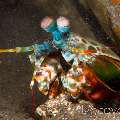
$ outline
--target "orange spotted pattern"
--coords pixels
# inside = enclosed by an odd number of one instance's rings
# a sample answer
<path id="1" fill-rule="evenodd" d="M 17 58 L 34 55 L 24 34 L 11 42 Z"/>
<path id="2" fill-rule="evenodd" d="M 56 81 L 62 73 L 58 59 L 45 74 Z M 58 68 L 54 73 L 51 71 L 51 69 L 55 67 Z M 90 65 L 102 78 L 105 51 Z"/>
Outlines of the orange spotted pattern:
<path id="1" fill-rule="evenodd" d="M 115 4 L 120 4 L 120 0 L 112 0 L 112 3 Z"/>

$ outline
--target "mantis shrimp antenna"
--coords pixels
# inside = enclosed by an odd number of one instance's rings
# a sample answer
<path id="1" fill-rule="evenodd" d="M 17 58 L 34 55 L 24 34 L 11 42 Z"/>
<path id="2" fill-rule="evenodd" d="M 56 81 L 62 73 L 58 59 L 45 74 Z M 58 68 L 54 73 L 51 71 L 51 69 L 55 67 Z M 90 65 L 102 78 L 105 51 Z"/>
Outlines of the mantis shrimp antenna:
<path id="1" fill-rule="evenodd" d="M 0 53 L 9 52 L 16 52 L 16 48 L 14 49 L 0 49 Z"/>

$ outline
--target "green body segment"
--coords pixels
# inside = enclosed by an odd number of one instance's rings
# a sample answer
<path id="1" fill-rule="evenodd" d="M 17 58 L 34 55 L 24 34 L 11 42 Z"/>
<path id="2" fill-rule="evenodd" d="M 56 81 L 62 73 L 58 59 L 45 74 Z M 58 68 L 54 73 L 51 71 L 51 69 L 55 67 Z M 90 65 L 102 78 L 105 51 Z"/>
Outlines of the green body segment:
<path id="1" fill-rule="evenodd" d="M 116 63 L 111 63 L 113 62 L 109 61 L 109 57 L 108 60 L 96 58 L 96 61 L 93 62 L 93 64 L 89 64 L 89 66 L 93 69 L 94 73 L 98 76 L 98 78 L 111 88 L 115 90 L 119 90 L 120 84 L 120 69 L 114 64 Z"/>

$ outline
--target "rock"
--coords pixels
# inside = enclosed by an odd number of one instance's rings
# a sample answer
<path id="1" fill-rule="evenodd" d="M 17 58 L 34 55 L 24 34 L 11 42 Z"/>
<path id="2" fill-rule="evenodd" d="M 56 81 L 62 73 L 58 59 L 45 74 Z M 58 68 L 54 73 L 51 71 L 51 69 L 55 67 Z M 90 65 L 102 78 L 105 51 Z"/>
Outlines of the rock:
<path id="1" fill-rule="evenodd" d="M 105 0 L 105 3 L 103 0 L 102 3 L 106 8 L 108 12 L 110 20 L 111 20 L 111 27 L 113 30 L 116 36 L 120 39 L 120 4 L 119 6 L 120 0 L 118 3 L 118 0 Z"/>
<path id="2" fill-rule="evenodd" d="M 112 3 L 115 4 L 120 4 L 120 0 L 112 0 Z"/>
<path id="3" fill-rule="evenodd" d="M 35 119 L 39 119 L 42 118 L 46 120 L 82 120 L 80 119 L 84 120 L 89 119 L 89 120 L 93 120 L 94 117 L 94 120 L 110 120 L 108 119 L 112 120 L 116 119 L 116 120 L 120 117 L 119 114 L 120 113 L 115 112 L 117 113 L 107 113 L 105 112 L 109 109 L 113 110 L 111 109 L 113 108 L 101 108 L 101 110 L 103 109 L 103 112 L 102 112 L 94 107 L 90 102 L 83 100 L 79 100 L 78 103 L 73 103 L 69 101 L 68 101 L 64 98 L 59 96 L 59 97 L 55 98 L 57 99 L 52 99 L 48 100 L 43 104 L 38 106 L 36 110 L 36 114 L 35 112 L 37 118 Z"/>
<path id="4" fill-rule="evenodd" d="M 109 16 L 107 10 L 101 2 L 100 0 L 90 0 L 92 1 L 89 0 L 80 0 L 80 1 L 85 7 L 85 8 L 89 10 L 89 7 L 91 9 L 99 21 L 104 30 L 110 35 L 113 34 L 111 32 L 110 25 L 110 21 Z M 83 1 L 85 2 L 83 3 L 82 1 Z"/>
<path id="5" fill-rule="evenodd" d="M 91 8 L 89 9 L 93 9 L 92 10 L 98 19 L 100 23 L 106 32 L 107 32 L 111 37 L 113 33 L 112 32 L 114 32 L 114 34 L 118 37 L 116 38 L 120 39 L 120 1 L 118 0 L 86 0 L 83 2 L 82 2 L 83 0 L 81 0 L 81 2 L 87 9 Z"/>

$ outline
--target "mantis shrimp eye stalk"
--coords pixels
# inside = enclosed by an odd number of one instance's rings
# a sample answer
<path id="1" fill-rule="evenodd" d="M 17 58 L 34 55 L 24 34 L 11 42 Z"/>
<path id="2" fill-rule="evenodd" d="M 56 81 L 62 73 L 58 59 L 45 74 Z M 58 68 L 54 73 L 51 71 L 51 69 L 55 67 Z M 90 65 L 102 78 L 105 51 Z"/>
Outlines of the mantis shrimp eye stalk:
<path id="1" fill-rule="evenodd" d="M 47 16 L 44 18 L 43 19 L 40 24 L 41 28 L 45 30 L 47 32 L 51 32 L 55 31 L 55 30 L 57 27 L 56 23 L 52 17 Z"/>
<path id="2" fill-rule="evenodd" d="M 69 32 L 70 30 L 70 23 L 68 19 L 62 16 L 60 16 L 57 20 L 57 26 L 59 31 L 63 33 L 65 32 Z"/>
<path id="3" fill-rule="evenodd" d="M 65 17 L 61 16 L 57 19 L 57 25 L 63 27 L 71 25 L 70 24 L 69 20 Z"/>
<path id="4" fill-rule="evenodd" d="M 41 28 L 46 29 L 53 21 L 53 19 L 51 17 L 47 16 L 44 18 L 43 19 L 41 22 Z"/>

